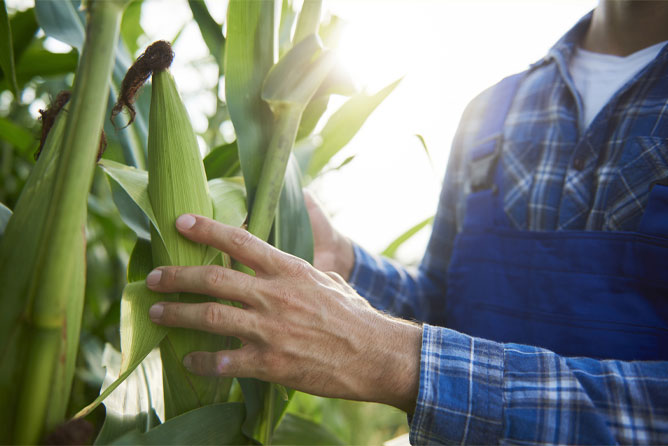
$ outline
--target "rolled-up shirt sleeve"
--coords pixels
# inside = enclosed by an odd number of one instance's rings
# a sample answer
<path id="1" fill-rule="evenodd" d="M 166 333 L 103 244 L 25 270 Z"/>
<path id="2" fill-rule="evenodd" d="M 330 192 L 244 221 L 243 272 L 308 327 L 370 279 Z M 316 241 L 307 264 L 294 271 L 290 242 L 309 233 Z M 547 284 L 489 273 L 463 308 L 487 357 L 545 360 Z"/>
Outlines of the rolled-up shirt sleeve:
<path id="1" fill-rule="evenodd" d="M 424 324 L 419 393 L 415 410 L 410 421 L 410 439 L 412 444 L 493 444 L 500 443 L 523 444 L 664 444 L 668 442 L 668 362 L 630 362 L 562 357 L 548 350 L 519 344 L 503 344 L 469 336 L 447 329 Z"/>

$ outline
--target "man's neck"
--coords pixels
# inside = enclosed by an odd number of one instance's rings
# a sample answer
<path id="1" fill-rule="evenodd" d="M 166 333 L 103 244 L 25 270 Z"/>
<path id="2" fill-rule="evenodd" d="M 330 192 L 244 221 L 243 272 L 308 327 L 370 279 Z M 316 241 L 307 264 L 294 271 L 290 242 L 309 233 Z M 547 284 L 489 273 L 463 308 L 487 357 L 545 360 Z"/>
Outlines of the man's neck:
<path id="1" fill-rule="evenodd" d="M 668 40 L 668 1 L 618 0 L 600 0 L 600 4 L 595 8 L 590 26 L 581 44 L 584 49 L 594 52 L 623 56 L 628 55 L 657 43 Z"/>

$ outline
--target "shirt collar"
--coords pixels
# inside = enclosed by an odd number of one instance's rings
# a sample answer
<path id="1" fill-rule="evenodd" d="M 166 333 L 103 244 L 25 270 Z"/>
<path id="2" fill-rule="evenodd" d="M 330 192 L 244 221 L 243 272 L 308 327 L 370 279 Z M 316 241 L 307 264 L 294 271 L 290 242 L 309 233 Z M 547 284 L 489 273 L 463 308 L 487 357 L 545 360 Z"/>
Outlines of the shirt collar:
<path id="1" fill-rule="evenodd" d="M 544 57 L 532 65 L 531 68 L 534 68 L 550 62 L 550 61 L 554 60 L 559 64 L 567 64 L 571 57 L 575 49 L 582 39 L 589 27 L 593 13 L 593 10 L 584 16 L 567 32 L 556 42 Z"/>

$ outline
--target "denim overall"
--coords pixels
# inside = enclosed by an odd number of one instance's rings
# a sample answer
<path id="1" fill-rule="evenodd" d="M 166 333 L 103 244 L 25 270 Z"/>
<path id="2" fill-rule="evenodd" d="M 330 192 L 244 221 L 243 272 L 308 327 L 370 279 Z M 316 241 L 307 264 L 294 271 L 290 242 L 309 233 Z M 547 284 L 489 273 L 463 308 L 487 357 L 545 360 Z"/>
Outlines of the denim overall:
<path id="1" fill-rule="evenodd" d="M 602 359 L 638 360 L 668 360 L 668 185 L 655 184 L 651 191 L 648 204 L 637 232 L 569 231 L 527 231 L 514 229 L 503 209 L 499 136 L 522 74 L 505 79 L 495 90 L 496 98 L 489 112 L 479 139 L 488 141 L 474 148 L 470 154 L 472 191 L 468 196 L 462 230 L 457 236 L 448 273 L 447 327 L 475 336 L 497 341 L 541 346 L 564 356 L 584 356 Z"/>

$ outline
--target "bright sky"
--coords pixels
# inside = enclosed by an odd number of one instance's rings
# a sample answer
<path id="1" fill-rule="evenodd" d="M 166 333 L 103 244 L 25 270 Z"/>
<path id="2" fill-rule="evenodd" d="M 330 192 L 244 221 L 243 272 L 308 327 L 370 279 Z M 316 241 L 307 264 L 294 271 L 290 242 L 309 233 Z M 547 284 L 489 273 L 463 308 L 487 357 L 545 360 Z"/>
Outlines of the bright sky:
<path id="1" fill-rule="evenodd" d="M 325 9 L 344 18 L 350 24 L 343 44 L 344 61 L 359 82 L 373 92 L 404 75 L 403 81 L 370 118 L 357 136 L 334 160 L 335 165 L 354 153 L 357 157 L 340 171 L 332 172 L 318 179 L 311 187 L 332 217 L 334 223 L 339 230 L 373 252 L 378 252 L 405 230 L 434 213 L 452 139 L 460 116 L 467 103 L 480 92 L 507 75 L 520 71 L 543 56 L 553 43 L 579 19 L 597 4 L 595 0 L 325 0 Z M 207 54 L 196 26 L 192 22 L 184 28 L 175 48 L 176 57 L 172 70 L 190 113 L 196 130 L 203 131 L 207 126 L 206 116 L 214 112 L 215 98 L 201 89 L 216 84 L 216 70 Z M 171 40 L 192 17 L 185 0 L 144 0 L 142 24 L 149 37 L 145 44 L 158 39 Z M 425 230 L 399 251 L 399 259 L 408 263 L 420 261 L 430 231 Z M 220 23 L 224 19 L 226 2 L 206 0 L 211 12 Z M 428 158 L 416 134 L 422 135 L 428 145 L 433 163 Z M 194 60 L 196 67 L 188 66 Z"/>

